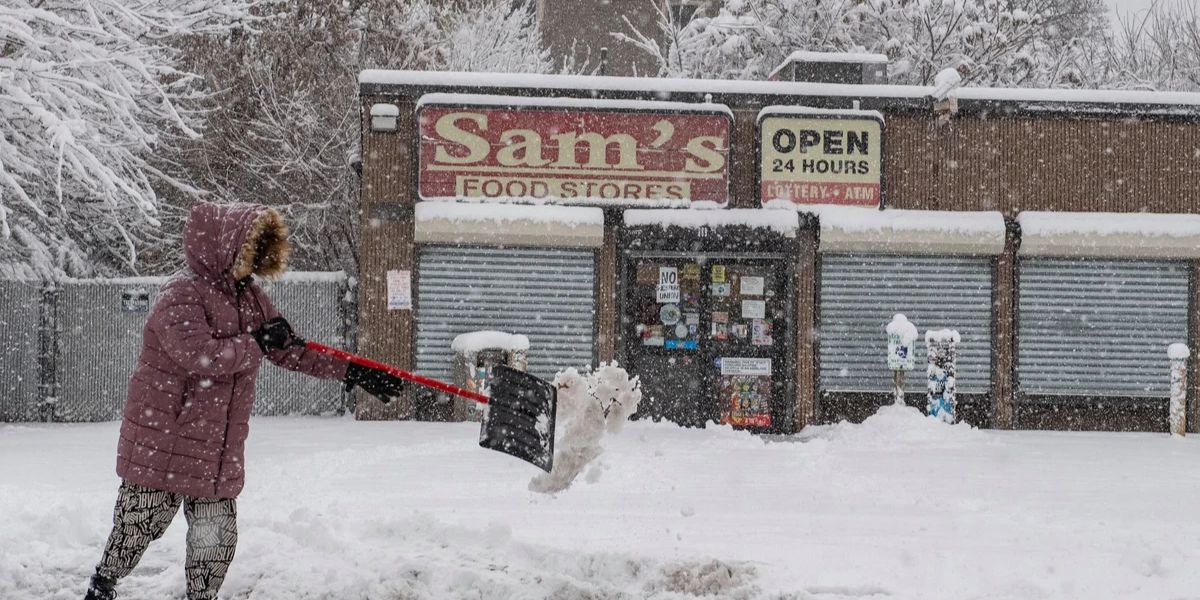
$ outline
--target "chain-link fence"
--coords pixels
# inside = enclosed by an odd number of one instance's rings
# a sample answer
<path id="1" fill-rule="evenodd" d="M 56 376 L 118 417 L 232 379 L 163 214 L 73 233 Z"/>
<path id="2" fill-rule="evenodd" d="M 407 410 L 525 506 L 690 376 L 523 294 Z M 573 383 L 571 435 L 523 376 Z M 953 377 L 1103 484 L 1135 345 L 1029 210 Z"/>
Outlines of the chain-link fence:
<path id="1" fill-rule="evenodd" d="M 0 363 L 0 421 L 18 421 L 35 419 L 42 393 L 39 361 L 41 346 L 39 338 L 43 290 L 37 284 L 19 281 L 0 281 L 0 356 L 4 356 Z"/>
<path id="2" fill-rule="evenodd" d="M 117 420 L 121 416 L 128 382 L 141 347 L 143 326 L 156 294 L 167 278 L 140 278 L 134 279 L 70 280 L 51 290 L 24 282 L 0 281 L 0 346 L 7 360 L 0 361 L 0 421 L 49 420 L 72 422 Z M 294 273 L 263 287 L 300 336 L 347 348 L 349 316 L 352 312 L 347 277 L 342 273 Z M 346 397 L 340 382 L 314 380 L 302 374 L 287 371 L 267 362 L 258 375 L 255 415 L 314 415 L 339 414 L 346 409 Z"/>

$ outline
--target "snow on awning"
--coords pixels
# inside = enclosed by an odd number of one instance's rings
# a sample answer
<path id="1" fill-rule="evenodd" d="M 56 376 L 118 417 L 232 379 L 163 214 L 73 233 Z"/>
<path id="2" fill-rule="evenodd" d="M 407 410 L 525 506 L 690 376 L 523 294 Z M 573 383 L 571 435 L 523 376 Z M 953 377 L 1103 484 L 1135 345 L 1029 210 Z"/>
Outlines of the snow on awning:
<path id="1" fill-rule="evenodd" d="M 626 226 L 638 226 L 651 225 L 663 227 L 674 226 L 691 229 L 698 229 L 702 227 L 714 228 L 726 226 L 743 226 L 766 229 L 781 233 L 788 237 L 794 237 L 799 227 L 799 217 L 794 211 L 775 209 L 632 209 L 624 211 L 624 222 Z"/>
<path id="2" fill-rule="evenodd" d="M 488 349 L 498 349 L 511 351 L 518 350 L 529 350 L 530 344 L 528 337 L 524 335 L 491 330 L 483 330 L 460 334 L 453 339 L 451 347 L 454 352 L 461 353 L 476 353 Z"/>
<path id="3" fill-rule="evenodd" d="M 1003 251 L 1005 240 L 1005 222 L 1000 212 L 934 211 L 866 208 L 831 205 L 795 205 L 793 209 L 817 215 L 820 227 L 819 252 L 873 252 L 895 254 L 996 255 Z"/>
<path id="4" fill-rule="evenodd" d="M 600 247 L 603 240 L 603 212 L 601 208 L 542 205 L 527 205 L 503 203 L 424 201 L 415 205 L 415 242 L 420 243 L 438 243 L 500 245 L 524 245 L 544 247 Z"/>
<path id="5" fill-rule="evenodd" d="M 1200 215 L 1189 214 L 1115 213 L 1087 213 L 1027 211 L 1019 214 L 1017 220 L 1021 229 L 1021 241 L 1018 254 L 1030 256 L 1158 258 L 1200 258 Z"/>

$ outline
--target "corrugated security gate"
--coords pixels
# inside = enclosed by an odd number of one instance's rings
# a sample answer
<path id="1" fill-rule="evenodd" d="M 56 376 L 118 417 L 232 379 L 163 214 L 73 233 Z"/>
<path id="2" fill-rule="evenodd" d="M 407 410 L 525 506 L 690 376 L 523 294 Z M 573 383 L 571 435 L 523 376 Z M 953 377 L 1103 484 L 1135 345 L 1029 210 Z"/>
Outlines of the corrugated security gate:
<path id="1" fill-rule="evenodd" d="M 4 356 L 0 363 L 0 421 L 20 421 L 34 418 L 39 398 L 39 325 L 42 297 L 42 290 L 36 283 L 4 280 L 0 282 L 0 356 Z"/>
<path id="2" fill-rule="evenodd" d="M 420 249 L 418 269 L 419 277 L 416 312 L 417 370 L 423 374 L 450 380 L 452 376 L 452 341 L 459 334 L 479 330 L 499 330 L 528 336 L 530 340 L 528 368 L 531 373 L 547 378 L 567 367 L 581 367 L 594 363 L 595 253 L 591 250 L 567 249 L 531 249 L 425 246 Z"/>
<path id="3" fill-rule="evenodd" d="M 1048 258 L 1025 258 L 1020 261 L 1018 311 L 1018 385 L 1022 395 L 1057 395 L 1167 398 L 1169 394 L 1166 351 L 1168 344 L 1188 341 L 1189 270 L 1185 262 Z"/>
<path id="4" fill-rule="evenodd" d="M 903 313 L 919 330 L 920 338 L 917 343 L 917 376 L 906 377 L 906 392 L 923 394 L 926 385 L 924 375 L 924 332 L 930 329 L 952 328 L 959 331 L 958 390 L 962 393 L 987 393 L 990 385 L 991 359 L 992 259 L 985 257 L 905 256 L 823 254 L 821 258 L 818 343 L 819 361 L 819 387 L 821 392 L 885 392 L 892 388 L 892 379 L 886 360 L 887 340 L 885 328 L 895 313 Z"/>
<path id="5" fill-rule="evenodd" d="M 55 418 L 64 421 L 102 421 L 120 419 L 129 378 L 136 363 L 142 339 L 142 329 L 156 293 L 167 278 L 145 278 L 120 280 L 75 280 L 63 284 L 58 295 L 58 371 L 59 397 Z M 344 308 L 346 277 L 341 273 L 296 273 L 263 287 L 300 336 L 344 346 Z M 346 404 L 341 382 L 315 380 L 302 374 L 289 372 L 264 360 L 257 384 L 254 413 L 261 415 L 313 415 L 340 412 Z"/>

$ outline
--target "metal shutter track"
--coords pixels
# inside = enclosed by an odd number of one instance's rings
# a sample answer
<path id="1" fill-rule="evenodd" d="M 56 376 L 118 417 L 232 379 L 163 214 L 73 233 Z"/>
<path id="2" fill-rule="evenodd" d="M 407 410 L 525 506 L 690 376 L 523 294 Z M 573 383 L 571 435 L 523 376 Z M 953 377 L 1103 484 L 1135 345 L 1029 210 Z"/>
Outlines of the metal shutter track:
<path id="1" fill-rule="evenodd" d="M 527 335 L 530 340 L 529 371 L 547 379 L 566 367 L 582 367 L 593 363 L 595 295 L 595 254 L 592 250 L 470 248 L 426 245 L 420 249 L 417 309 L 417 371 L 448 380 L 453 376 L 451 342 L 457 335 L 471 331 L 491 329 Z"/>
<path id="2" fill-rule="evenodd" d="M 821 390 L 843 392 L 883 392 L 891 389 L 891 374 L 886 365 L 886 326 L 895 313 L 903 313 L 917 326 L 921 336 L 917 343 L 917 369 L 906 378 L 906 391 L 916 393 L 925 391 L 923 334 L 928 329 L 953 328 L 960 332 L 963 342 L 959 345 L 958 390 L 965 393 L 988 393 L 990 385 L 991 358 L 992 270 L 990 257 L 901 256 L 827 254 L 821 258 L 818 346 Z"/>
<path id="3" fill-rule="evenodd" d="M 1133 261 L 1030 258 L 1021 260 L 1018 329 L 1018 377 L 1021 393 L 1030 394 L 1167 398 L 1169 394 L 1166 348 L 1172 342 L 1187 342 L 1188 325 L 1189 279 L 1187 263 L 1162 261 Z"/>

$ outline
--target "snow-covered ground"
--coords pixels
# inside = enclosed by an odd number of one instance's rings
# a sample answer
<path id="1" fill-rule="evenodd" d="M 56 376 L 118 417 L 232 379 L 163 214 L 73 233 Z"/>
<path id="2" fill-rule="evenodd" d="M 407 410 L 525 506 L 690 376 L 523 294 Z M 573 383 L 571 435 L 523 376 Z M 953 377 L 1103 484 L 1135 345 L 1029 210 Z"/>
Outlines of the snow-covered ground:
<path id="1" fill-rule="evenodd" d="M 343 599 L 597 599 L 762 598 L 775 599 L 1155 599 L 1200 598 L 1200 439 L 1147 434 L 1004 432 L 946 426 L 890 406 L 864 424 L 810 428 L 797 437 L 769 440 L 719 427 L 692 431 L 666 424 L 636 423 L 604 441 L 608 450 L 569 490 L 552 497 L 527 491 L 534 467 L 476 446 L 477 429 L 470 425 L 264 417 L 252 422 L 246 490 L 239 500 L 241 542 L 221 597 L 258 600 Z M 0 599 L 78 599 L 105 538 L 118 482 L 113 472 L 116 423 L 76 425 L 0 424 Z M 181 595 L 184 527 L 181 515 L 163 539 L 151 546 L 141 565 L 119 588 L 125 598 L 156 600 Z"/>

